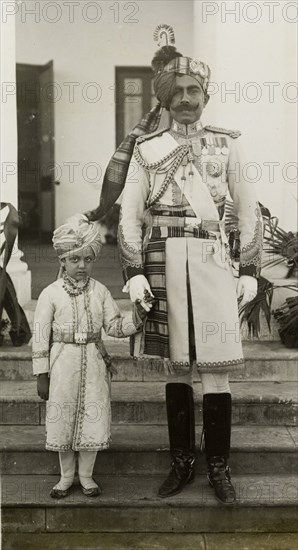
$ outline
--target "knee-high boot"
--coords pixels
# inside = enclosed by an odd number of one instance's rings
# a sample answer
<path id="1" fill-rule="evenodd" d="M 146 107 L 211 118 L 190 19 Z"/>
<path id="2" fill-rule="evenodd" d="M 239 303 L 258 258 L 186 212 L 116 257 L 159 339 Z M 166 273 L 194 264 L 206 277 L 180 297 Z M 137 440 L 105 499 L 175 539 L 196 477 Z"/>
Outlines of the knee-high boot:
<path id="1" fill-rule="evenodd" d="M 217 499 L 226 504 L 233 504 L 236 500 L 234 487 L 231 482 L 230 473 L 230 469 L 227 462 L 229 457 L 231 432 L 231 409 L 232 402 L 230 393 L 212 393 L 203 395 L 203 419 L 205 443 L 205 447 L 208 469 L 207 475 L 210 485 L 214 488 Z"/>
<path id="2" fill-rule="evenodd" d="M 84 495 L 92 497 L 97 496 L 101 493 L 101 490 L 97 483 L 94 480 L 92 476 L 95 462 L 97 454 L 97 451 L 80 451 L 78 459 L 78 471 L 81 489 Z"/>
<path id="3" fill-rule="evenodd" d="M 171 469 L 169 475 L 160 487 L 158 495 L 161 497 L 169 497 L 182 491 L 183 487 L 194 479 L 195 475 L 194 469 L 195 455 L 195 427 L 194 408 L 193 391 L 192 387 L 187 384 L 177 383 L 170 383 L 166 385 L 166 399 L 168 426 L 171 457 L 172 455 Z"/>
<path id="4" fill-rule="evenodd" d="M 50 493 L 51 498 L 62 498 L 66 497 L 70 493 L 70 489 L 72 485 L 74 480 L 75 470 L 75 454 L 73 450 L 59 453 L 59 460 L 60 464 L 61 476 L 60 481 L 53 488 Z"/>

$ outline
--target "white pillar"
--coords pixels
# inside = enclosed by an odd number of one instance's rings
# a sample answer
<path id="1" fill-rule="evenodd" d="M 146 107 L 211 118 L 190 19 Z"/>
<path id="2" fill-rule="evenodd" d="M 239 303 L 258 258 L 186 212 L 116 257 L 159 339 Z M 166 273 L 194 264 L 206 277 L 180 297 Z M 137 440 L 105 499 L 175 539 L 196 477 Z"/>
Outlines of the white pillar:
<path id="1" fill-rule="evenodd" d="M 15 17 L 14 13 L 17 9 L 17 4 L 11 1 L 7 2 L 3 0 L 1 8 L 1 82 L 2 80 L 1 106 L 1 202 L 11 202 L 15 208 L 18 208 L 18 190 L 17 167 L 17 120 L 16 97 L 16 68 L 15 45 Z M 26 263 L 20 259 L 24 254 L 19 250 L 16 242 L 7 270 L 13 280 L 16 290 L 19 302 L 22 306 L 31 299 L 31 274 Z"/>
<path id="2" fill-rule="evenodd" d="M 255 184 L 259 200 L 270 209 L 272 215 L 276 215 L 280 221 L 280 226 L 286 230 L 297 231 L 297 183 L 295 177 L 297 173 L 297 85 L 291 83 L 297 79 L 296 52 L 296 35 L 297 9 L 294 2 L 271 2 L 258 1 L 254 2 L 217 1 L 205 2 L 194 0 L 194 56 L 208 63 L 211 69 L 211 97 L 203 116 L 204 123 L 243 131 L 241 140 L 246 152 L 247 163 L 255 163 L 253 170 L 257 180 Z"/>

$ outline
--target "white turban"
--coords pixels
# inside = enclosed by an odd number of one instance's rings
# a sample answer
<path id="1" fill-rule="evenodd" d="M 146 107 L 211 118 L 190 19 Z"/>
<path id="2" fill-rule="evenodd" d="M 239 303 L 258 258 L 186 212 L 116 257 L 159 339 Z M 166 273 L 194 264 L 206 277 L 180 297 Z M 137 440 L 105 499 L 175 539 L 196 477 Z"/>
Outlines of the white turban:
<path id="1" fill-rule="evenodd" d="M 90 245 L 96 258 L 100 252 L 102 244 L 98 222 L 90 222 L 86 216 L 82 214 L 76 214 L 65 221 L 67 222 L 54 231 L 53 238 L 53 246 L 60 259 L 67 257 L 70 252 L 79 252 Z"/>

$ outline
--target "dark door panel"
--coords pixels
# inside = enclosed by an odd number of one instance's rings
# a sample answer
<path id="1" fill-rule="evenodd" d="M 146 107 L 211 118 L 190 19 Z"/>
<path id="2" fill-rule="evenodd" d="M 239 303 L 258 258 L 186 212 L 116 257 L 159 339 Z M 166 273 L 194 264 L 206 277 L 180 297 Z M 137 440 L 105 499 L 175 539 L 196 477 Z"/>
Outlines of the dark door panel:
<path id="1" fill-rule="evenodd" d="M 21 216 L 21 224 L 19 232 L 20 241 L 33 240 L 37 242 L 47 242 L 50 238 L 55 225 L 55 201 L 54 180 L 53 176 L 54 168 L 54 104 L 50 92 L 53 81 L 53 61 L 43 66 L 37 65 L 17 64 L 17 93 L 18 137 L 18 191 L 19 209 Z"/>

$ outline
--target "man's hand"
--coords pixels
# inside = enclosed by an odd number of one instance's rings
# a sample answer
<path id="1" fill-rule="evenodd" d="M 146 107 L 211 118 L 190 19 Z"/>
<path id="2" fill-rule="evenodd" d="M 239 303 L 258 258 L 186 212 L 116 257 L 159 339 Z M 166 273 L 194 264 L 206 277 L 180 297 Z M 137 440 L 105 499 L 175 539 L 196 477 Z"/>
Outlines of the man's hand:
<path id="1" fill-rule="evenodd" d="M 48 373 L 43 373 L 38 375 L 37 380 L 37 391 L 40 398 L 44 400 L 48 400 L 49 396 L 49 386 L 50 382 L 49 378 Z"/>
<path id="2" fill-rule="evenodd" d="M 149 295 L 153 297 L 153 295 L 148 281 L 144 275 L 136 275 L 129 280 L 129 287 L 130 299 L 134 304 L 137 300 L 148 313 L 152 307 L 152 303 L 148 300 L 147 296 Z"/>
<path id="3" fill-rule="evenodd" d="M 242 306 L 249 302 L 253 300 L 257 294 L 257 288 L 258 286 L 257 281 L 254 277 L 246 275 L 242 275 L 239 279 L 237 286 L 237 297 Z"/>

